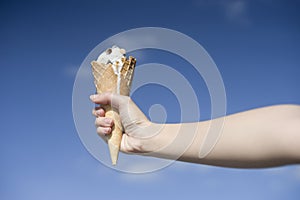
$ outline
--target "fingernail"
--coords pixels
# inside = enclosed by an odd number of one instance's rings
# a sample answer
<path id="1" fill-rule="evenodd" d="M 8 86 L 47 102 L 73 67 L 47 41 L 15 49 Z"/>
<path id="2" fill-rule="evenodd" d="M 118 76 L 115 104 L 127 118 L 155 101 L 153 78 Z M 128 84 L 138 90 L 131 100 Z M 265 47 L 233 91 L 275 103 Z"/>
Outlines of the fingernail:
<path id="1" fill-rule="evenodd" d="M 105 134 L 109 134 L 111 132 L 111 128 L 106 128 L 105 130 Z"/>
<path id="2" fill-rule="evenodd" d="M 101 115 L 101 111 L 99 110 L 97 110 L 96 113 L 96 115 Z"/>

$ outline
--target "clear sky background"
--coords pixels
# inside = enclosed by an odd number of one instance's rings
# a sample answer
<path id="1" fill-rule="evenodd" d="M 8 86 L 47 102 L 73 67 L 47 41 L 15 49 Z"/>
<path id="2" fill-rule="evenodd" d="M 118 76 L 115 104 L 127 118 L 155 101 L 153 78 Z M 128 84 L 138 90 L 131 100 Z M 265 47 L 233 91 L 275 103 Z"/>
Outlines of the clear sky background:
<path id="1" fill-rule="evenodd" d="M 81 63 L 89 52 L 100 42 L 113 35 L 128 29 L 147 26 L 165 27 L 179 31 L 197 40 L 208 52 L 216 63 L 223 78 L 227 95 L 227 106 L 228 114 L 268 105 L 287 103 L 300 104 L 300 56 L 300 41 L 299 0 L 265 0 L 161 1 L 22 1 L 6 0 L 0 2 L 0 89 L 1 93 L 0 150 L 0 199 L 18 200 L 47 199 L 166 199 L 296 199 L 300 198 L 300 166 L 292 166 L 260 170 L 244 170 L 213 167 L 178 162 L 162 170 L 150 174 L 138 175 L 119 173 L 104 166 L 92 157 L 83 146 L 76 131 L 72 116 L 72 91 L 76 73 Z M 147 95 L 147 87 L 132 97 L 143 111 L 147 111 L 151 103 L 142 103 Z M 161 52 L 146 52 L 141 60 L 145 62 L 160 62 L 156 55 Z M 157 88 L 157 95 L 153 97 L 153 103 L 166 102 L 164 89 Z M 179 121 L 175 114 L 176 106 L 167 107 L 169 123 Z M 203 118 L 208 118 L 210 104 L 204 100 L 199 103 L 204 112 Z M 163 58 L 168 64 L 168 54 Z M 201 92 L 196 93 L 201 100 Z M 191 77 L 191 82 L 198 83 Z"/>

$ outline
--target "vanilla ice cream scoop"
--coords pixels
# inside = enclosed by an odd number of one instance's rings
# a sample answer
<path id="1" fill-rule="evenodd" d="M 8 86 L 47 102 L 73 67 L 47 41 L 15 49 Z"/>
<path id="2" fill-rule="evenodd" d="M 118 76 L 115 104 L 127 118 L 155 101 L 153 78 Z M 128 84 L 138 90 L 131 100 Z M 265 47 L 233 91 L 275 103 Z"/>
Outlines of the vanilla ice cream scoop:
<path id="1" fill-rule="evenodd" d="M 99 58 L 98 56 L 97 62 L 104 64 L 108 64 L 111 63 L 112 65 L 113 70 L 115 74 L 118 77 L 117 82 L 117 94 L 120 94 L 120 90 L 121 72 L 122 68 L 126 59 L 125 53 L 126 53 L 125 49 L 122 49 L 115 45 L 111 47 L 113 48 L 108 48 L 107 50 L 100 54 Z"/>
<path id="2" fill-rule="evenodd" d="M 100 54 L 97 60 L 97 62 L 104 64 L 108 64 L 110 63 L 114 64 L 117 61 L 121 62 L 122 58 L 126 58 L 125 57 L 126 52 L 125 49 L 122 49 L 115 45 L 111 47 L 113 48 L 108 48 L 107 50 Z"/>

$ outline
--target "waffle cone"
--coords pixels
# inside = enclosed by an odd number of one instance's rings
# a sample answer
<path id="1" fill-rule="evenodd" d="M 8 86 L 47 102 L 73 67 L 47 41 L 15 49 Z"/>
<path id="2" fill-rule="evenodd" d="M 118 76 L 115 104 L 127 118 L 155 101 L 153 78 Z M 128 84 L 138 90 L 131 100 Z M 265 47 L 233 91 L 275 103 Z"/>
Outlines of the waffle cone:
<path id="1" fill-rule="evenodd" d="M 135 66 L 136 62 L 135 58 L 129 57 L 130 58 L 123 61 L 125 61 L 122 68 L 119 82 L 120 84 L 118 89 L 118 76 L 115 74 L 111 64 L 105 64 L 94 61 L 91 62 L 94 79 L 94 83 L 96 87 L 97 93 L 100 94 L 106 92 L 119 93 L 121 95 L 129 96 Z M 105 105 L 102 107 L 106 110 L 105 117 L 114 119 L 114 125 L 112 128 L 112 132 L 107 138 L 110 154 L 111 160 L 113 165 L 116 165 L 120 148 L 121 141 L 122 139 L 123 129 L 119 114 L 117 110 L 109 105 Z"/>

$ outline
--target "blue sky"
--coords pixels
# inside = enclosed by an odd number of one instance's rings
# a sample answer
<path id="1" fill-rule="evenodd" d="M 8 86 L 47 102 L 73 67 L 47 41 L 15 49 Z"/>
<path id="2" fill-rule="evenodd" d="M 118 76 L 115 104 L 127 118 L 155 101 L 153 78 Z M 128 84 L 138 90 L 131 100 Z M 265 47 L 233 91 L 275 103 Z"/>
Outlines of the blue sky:
<path id="1" fill-rule="evenodd" d="M 223 199 L 300 199 L 300 166 L 293 166 L 261 170 L 243 170 L 219 168 L 178 162 L 164 169 L 151 174 L 139 175 L 119 173 L 104 166 L 91 156 L 82 145 L 75 128 L 72 115 L 72 93 L 76 72 L 86 56 L 98 43 L 115 34 L 132 28 L 152 26 L 170 28 L 181 32 L 191 37 L 200 43 L 215 61 L 223 78 L 227 96 L 227 114 L 262 106 L 286 103 L 300 104 L 300 94 L 298 88 L 300 84 L 300 39 L 299 2 L 295 0 L 282 1 L 274 0 L 184 1 L 163 2 L 159 1 L 109 1 L 105 2 L 93 1 L 0 1 L 0 63 L 1 115 L 0 138 L 0 199 L 121 199 L 163 199 L 167 198 L 180 199 L 186 198 Z M 169 61 L 170 57 L 161 52 L 144 52 L 143 62 L 160 62 L 177 65 Z M 147 111 L 151 103 L 144 104 L 143 100 L 149 96 L 146 88 L 135 94 L 133 98 L 143 111 Z M 209 113 L 206 91 L 198 91 L 200 105 L 204 112 L 203 118 L 207 118 Z M 162 88 L 156 88 L 159 95 L 152 97 L 153 103 L 165 103 L 169 99 Z M 175 105 L 167 108 L 169 122 L 178 122 Z M 196 85 L 201 83 L 191 77 L 191 81 Z"/>

